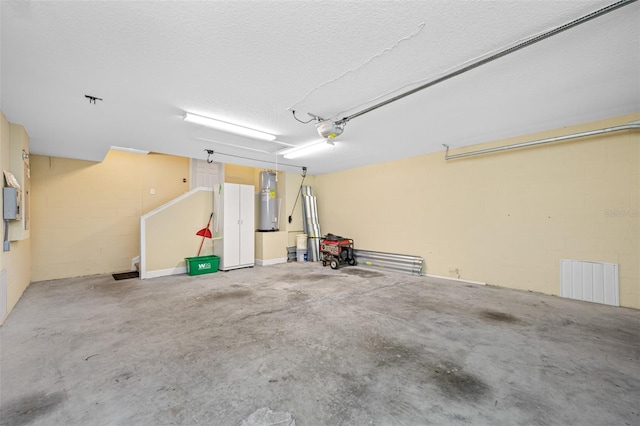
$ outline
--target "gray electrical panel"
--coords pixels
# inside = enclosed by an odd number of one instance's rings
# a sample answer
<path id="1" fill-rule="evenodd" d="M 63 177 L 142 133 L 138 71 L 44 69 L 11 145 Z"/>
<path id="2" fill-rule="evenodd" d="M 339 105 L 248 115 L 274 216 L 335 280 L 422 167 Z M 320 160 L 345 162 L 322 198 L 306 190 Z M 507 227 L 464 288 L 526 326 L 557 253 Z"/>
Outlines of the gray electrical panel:
<path id="1" fill-rule="evenodd" d="M 15 188 L 11 187 L 3 187 L 3 219 L 8 220 L 21 220 L 22 217 L 21 212 L 21 191 Z"/>

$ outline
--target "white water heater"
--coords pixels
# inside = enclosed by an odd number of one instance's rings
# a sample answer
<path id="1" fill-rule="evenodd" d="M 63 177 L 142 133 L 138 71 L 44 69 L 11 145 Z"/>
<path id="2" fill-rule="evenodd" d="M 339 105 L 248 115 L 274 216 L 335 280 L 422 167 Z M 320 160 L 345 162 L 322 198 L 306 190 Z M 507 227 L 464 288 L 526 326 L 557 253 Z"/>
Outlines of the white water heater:
<path id="1" fill-rule="evenodd" d="M 276 172 L 260 172 L 260 200 L 259 205 L 260 215 L 258 227 L 258 231 L 278 231 L 278 205 L 276 195 Z"/>

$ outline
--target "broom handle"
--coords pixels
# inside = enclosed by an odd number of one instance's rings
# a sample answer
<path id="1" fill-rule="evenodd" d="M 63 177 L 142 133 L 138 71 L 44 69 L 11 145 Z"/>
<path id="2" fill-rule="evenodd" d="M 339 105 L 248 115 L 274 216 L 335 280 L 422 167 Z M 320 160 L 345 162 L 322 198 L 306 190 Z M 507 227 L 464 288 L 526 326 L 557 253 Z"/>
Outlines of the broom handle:
<path id="1" fill-rule="evenodd" d="M 202 240 L 196 257 L 199 257 L 200 255 L 201 250 L 205 239 L 204 235 L 202 238 Z"/>
<path id="2" fill-rule="evenodd" d="M 205 235 L 204 234 L 196 257 L 200 256 L 201 250 L 205 239 Z M 209 229 L 210 224 L 213 216 L 213 211 L 210 216 L 209 220 L 205 229 Z"/>

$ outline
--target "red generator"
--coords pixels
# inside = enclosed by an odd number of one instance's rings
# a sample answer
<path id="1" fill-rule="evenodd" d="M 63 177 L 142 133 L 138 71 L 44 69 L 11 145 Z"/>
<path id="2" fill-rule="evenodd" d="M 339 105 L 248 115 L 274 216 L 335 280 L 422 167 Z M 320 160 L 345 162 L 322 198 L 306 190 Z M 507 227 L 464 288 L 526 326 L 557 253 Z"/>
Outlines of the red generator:
<path id="1" fill-rule="evenodd" d="M 320 251 L 322 254 L 323 267 L 329 263 L 332 269 L 337 269 L 340 264 L 346 263 L 353 266 L 356 262 L 353 248 L 354 244 L 353 240 L 330 234 L 328 234 L 320 240 Z"/>

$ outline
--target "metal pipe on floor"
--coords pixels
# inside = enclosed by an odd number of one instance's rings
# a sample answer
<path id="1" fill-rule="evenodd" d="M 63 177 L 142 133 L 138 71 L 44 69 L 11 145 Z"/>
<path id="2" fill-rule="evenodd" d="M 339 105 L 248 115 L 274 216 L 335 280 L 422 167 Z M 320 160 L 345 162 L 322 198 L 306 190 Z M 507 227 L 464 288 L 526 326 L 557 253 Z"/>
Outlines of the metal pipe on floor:
<path id="1" fill-rule="evenodd" d="M 609 133 L 627 130 L 640 130 L 640 123 L 633 123 L 629 123 L 629 124 L 600 129 L 582 132 L 566 135 L 542 139 L 532 141 L 528 142 L 509 145 L 504 146 L 473 151 L 457 154 L 449 155 L 449 145 L 444 145 L 446 148 L 445 156 L 445 160 L 460 158 L 484 154 L 508 150 L 513 149 L 563 141 L 573 139 L 592 136 Z"/>
<path id="2" fill-rule="evenodd" d="M 392 270 L 415 275 L 420 275 L 424 263 L 424 259 L 418 256 L 398 254 L 380 252 L 358 249 L 354 249 L 354 254 L 358 265 L 363 266 L 369 266 Z"/>

